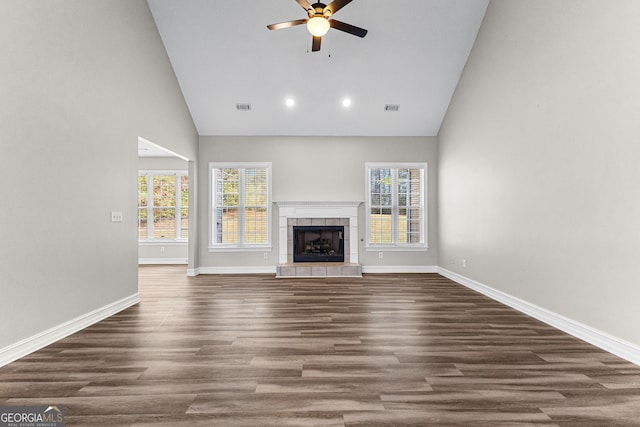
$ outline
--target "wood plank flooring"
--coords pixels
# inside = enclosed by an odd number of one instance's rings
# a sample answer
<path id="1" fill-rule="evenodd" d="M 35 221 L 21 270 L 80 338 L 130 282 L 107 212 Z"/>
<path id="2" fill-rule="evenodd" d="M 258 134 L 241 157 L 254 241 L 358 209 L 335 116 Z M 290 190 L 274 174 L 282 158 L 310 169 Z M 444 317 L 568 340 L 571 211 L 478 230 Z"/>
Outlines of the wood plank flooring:
<path id="1" fill-rule="evenodd" d="M 140 304 L 0 369 L 0 405 L 63 404 L 68 426 L 574 426 L 640 426 L 640 368 L 504 306 L 436 274 L 366 275 L 362 278 L 276 279 L 272 276 L 202 276 L 187 279 L 185 267 L 149 266 L 140 267 Z"/>

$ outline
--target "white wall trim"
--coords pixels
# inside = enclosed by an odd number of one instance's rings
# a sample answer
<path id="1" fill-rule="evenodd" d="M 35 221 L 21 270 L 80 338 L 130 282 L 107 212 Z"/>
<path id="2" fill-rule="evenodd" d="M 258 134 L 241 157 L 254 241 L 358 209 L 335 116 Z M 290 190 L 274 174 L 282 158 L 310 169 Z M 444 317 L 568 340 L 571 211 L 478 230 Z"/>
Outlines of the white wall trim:
<path id="1" fill-rule="evenodd" d="M 170 241 L 164 240 L 139 240 L 138 243 L 139 246 L 157 247 L 158 246 L 188 246 L 188 240 L 184 239 L 183 241 L 178 241 L 174 240 Z"/>
<path id="2" fill-rule="evenodd" d="M 222 266 L 220 267 L 201 267 L 187 270 L 187 276 L 193 277 L 202 274 L 269 274 L 276 273 L 276 266 Z M 374 274 L 405 273 L 439 273 L 439 268 L 436 266 L 362 266 L 362 272 Z"/>
<path id="3" fill-rule="evenodd" d="M 62 339 L 111 316 L 140 302 L 140 297 L 138 293 L 135 294 L 82 315 L 71 320 L 51 328 L 6 347 L 0 350 L 0 367 L 5 365 Z"/>
<path id="4" fill-rule="evenodd" d="M 530 316 L 580 339 L 618 356 L 640 366 L 640 346 L 633 344 L 601 331 L 538 306 L 530 303 L 481 283 L 443 268 L 438 268 L 438 273 L 464 286 L 474 290 Z"/>
<path id="5" fill-rule="evenodd" d="M 201 267 L 187 272 L 187 276 L 193 276 L 201 274 L 276 274 L 276 266 L 220 266 L 216 267 Z"/>
<path id="6" fill-rule="evenodd" d="M 406 273 L 438 273 L 439 271 L 437 266 L 374 266 L 370 266 L 362 265 L 362 273 L 380 274 L 384 274 L 395 273 L 399 274 Z"/>
<path id="7" fill-rule="evenodd" d="M 165 265 L 188 264 L 188 260 L 185 258 L 138 258 L 138 265 Z"/>

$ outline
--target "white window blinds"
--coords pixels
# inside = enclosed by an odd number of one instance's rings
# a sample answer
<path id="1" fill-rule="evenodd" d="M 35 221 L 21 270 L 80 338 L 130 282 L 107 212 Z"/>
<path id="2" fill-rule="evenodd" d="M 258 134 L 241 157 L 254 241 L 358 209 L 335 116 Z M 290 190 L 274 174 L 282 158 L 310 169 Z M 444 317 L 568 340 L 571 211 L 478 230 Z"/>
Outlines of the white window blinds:
<path id="1" fill-rule="evenodd" d="M 425 202 L 424 180 L 426 164 L 367 164 L 367 186 L 368 190 L 367 199 L 367 246 L 426 247 Z"/>
<path id="2" fill-rule="evenodd" d="M 212 246 L 248 247 L 270 245 L 269 225 L 270 211 L 269 203 L 270 197 L 270 167 L 265 165 L 217 165 L 213 164 L 211 169 L 213 193 L 212 236 Z"/>

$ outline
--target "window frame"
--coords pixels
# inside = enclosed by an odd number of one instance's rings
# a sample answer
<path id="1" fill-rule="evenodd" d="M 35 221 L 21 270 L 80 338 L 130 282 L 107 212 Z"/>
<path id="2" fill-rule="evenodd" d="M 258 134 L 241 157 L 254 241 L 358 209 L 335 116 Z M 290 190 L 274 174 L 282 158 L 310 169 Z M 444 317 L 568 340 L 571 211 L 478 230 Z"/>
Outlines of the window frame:
<path id="1" fill-rule="evenodd" d="M 365 201 L 365 216 L 366 230 L 365 251 L 424 251 L 428 250 L 428 217 L 427 211 L 428 207 L 428 164 L 425 162 L 365 162 L 365 186 L 366 190 Z M 399 243 L 399 236 L 398 232 L 399 224 L 399 210 L 398 171 L 400 169 L 420 169 L 420 174 L 422 189 L 420 196 L 420 237 L 422 241 L 419 243 Z M 371 240 L 371 212 L 372 208 L 371 191 L 371 173 L 373 169 L 392 169 L 392 201 L 390 206 L 392 213 L 392 243 L 373 243 Z"/>
<path id="2" fill-rule="evenodd" d="M 210 199 L 209 208 L 209 252 L 244 252 L 272 250 L 272 162 L 209 162 L 209 195 Z M 217 231 L 215 222 L 216 200 L 215 169 L 233 168 L 241 170 L 256 168 L 266 168 L 267 186 L 266 217 L 266 243 L 262 244 L 250 243 L 243 243 L 244 232 L 243 228 L 239 229 L 238 243 L 216 243 L 216 236 Z M 239 191 L 239 203 L 238 210 L 241 210 L 240 201 L 244 201 L 244 186 L 240 186 Z M 244 223 L 240 223 L 244 228 Z"/>
<path id="3" fill-rule="evenodd" d="M 172 175 L 176 177 L 175 181 L 176 201 L 175 206 L 171 207 L 175 210 L 174 216 L 181 219 L 181 212 L 183 208 L 187 208 L 187 221 L 190 221 L 191 214 L 188 206 L 182 206 L 182 192 L 181 177 L 184 176 L 190 179 L 188 170 L 138 170 L 138 177 L 143 176 L 147 177 L 147 238 L 143 239 L 138 238 L 138 243 L 142 245 L 163 245 L 184 244 L 188 243 L 188 237 L 178 237 L 182 235 L 181 220 L 175 219 L 176 229 L 175 228 L 176 238 L 154 238 L 154 230 L 153 221 L 149 222 L 149 218 L 153 218 L 153 211 L 156 206 L 154 205 L 153 190 L 149 195 L 149 191 L 153 189 L 153 176 L 165 176 Z M 138 203 L 138 230 L 140 218 L 139 211 L 141 207 Z M 190 188 L 187 188 L 187 194 Z M 188 197 L 192 197 L 189 193 Z"/>

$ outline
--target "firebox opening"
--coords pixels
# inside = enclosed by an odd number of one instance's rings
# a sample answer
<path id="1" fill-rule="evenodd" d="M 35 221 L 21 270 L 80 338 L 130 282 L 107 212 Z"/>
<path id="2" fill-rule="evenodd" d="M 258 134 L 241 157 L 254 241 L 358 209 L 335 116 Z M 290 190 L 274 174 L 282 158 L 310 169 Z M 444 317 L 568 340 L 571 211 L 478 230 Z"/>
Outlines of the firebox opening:
<path id="1" fill-rule="evenodd" d="M 344 226 L 293 226 L 293 262 L 344 262 Z"/>

